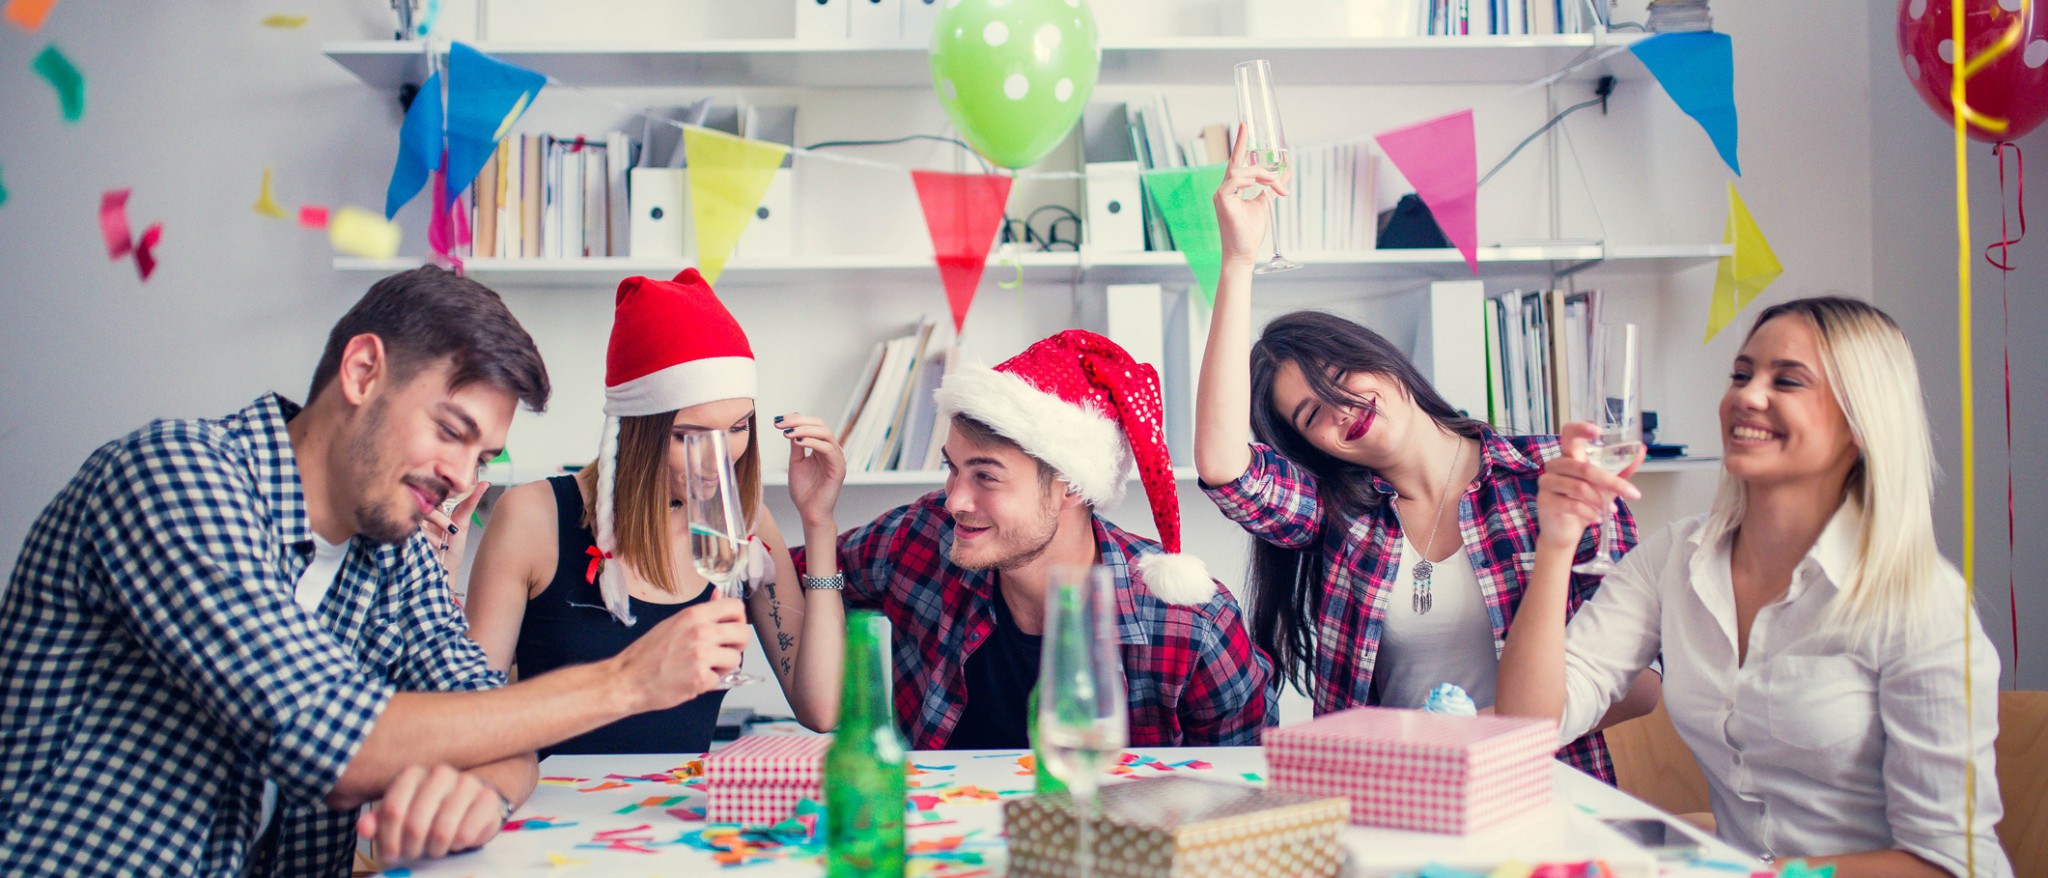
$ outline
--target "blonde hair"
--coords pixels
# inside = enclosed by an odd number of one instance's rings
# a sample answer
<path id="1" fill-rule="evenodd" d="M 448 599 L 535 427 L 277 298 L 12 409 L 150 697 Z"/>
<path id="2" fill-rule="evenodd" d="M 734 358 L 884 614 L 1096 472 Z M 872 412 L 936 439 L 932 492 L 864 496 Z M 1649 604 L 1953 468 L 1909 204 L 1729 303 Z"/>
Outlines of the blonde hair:
<path id="1" fill-rule="evenodd" d="M 660 414 L 619 418 L 615 485 L 613 503 L 616 557 L 654 586 L 672 595 L 679 590 L 679 578 L 673 562 L 673 543 L 667 523 L 670 495 L 667 455 L 677 412 L 672 411 Z M 748 448 L 733 466 L 740 491 L 743 518 L 753 523 L 761 496 L 761 462 L 753 414 L 748 415 Z M 595 461 L 577 473 L 578 486 L 586 498 L 597 498 L 598 465 Z M 583 526 L 595 528 L 597 499 L 586 504 L 582 521 Z"/>
<path id="2" fill-rule="evenodd" d="M 1773 318 L 1788 317 L 1803 320 L 1816 332 L 1823 370 L 1851 431 L 1859 456 L 1849 473 L 1844 503 L 1856 503 L 1863 519 L 1856 560 L 1832 610 L 1831 622 L 1858 634 L 1907 630 L 1923 622 L 1944 561 L 1940 556 L 1932 521 L 1933 459 L 1929 425 L 1913 352 L 1901 329 L 1885 312 L 1866 302 L 1838 295 L 1794 300 L 1768 308 L 1757 317 L 1744 342 Z M 1746 496 L 1744 483 L 1724 471 L 1706 530 L 1715 541 L 1733 532 L 1743 518 Z"/>

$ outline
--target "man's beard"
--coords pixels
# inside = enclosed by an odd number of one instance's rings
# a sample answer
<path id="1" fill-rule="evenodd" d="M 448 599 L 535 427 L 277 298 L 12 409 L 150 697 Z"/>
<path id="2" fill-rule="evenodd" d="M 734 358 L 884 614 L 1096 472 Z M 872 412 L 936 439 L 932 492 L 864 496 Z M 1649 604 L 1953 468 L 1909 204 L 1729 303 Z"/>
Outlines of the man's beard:
<path id="1" fill-rule="evenodd" d="M 1024 536 L 1027 547 L 990 562 L 970 564 L 962 562 L 956 553 L 951 553 L 953 562 L 968 570 L 1011 570 L 1028 565 L 1042 556 L 1049 548 L 1057 532 L 1059 509 L 1057 503 L 1050 503 L 1038 523 L 1042 528 L 1042 536 L 1033 534 Z"/>
<path id="2" fill-rule="evenodd" d="M 369 405 L 356 432 L 344 443 L 346 476 L 356 490 L 370 491 L 387 471 L 387 457 L 378 444 L 384 432 L 386 401 L 380 400 Z M 384 508 L 366 496 L 359 499 L 354 511 L 359 536 L 378 544 L 401 544 L 418 532 L 418 518 L 409 515 L 394 517 Z M 401 481 L 416 486 L 433 495 L 445 497 L 449 489 L 435 481 L 416 479 L 409 476 Z"/>

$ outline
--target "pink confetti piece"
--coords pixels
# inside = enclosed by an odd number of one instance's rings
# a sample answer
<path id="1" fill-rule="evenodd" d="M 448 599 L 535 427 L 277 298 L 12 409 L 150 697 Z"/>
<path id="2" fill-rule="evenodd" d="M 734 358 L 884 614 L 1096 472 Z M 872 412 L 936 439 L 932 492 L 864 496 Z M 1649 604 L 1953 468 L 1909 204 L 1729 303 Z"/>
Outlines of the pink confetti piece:
<path id="1" fill-rule="evenodd" d="M 934 810 L 944 801 L 939 797 L 927 795 L 911 795 L 908 802 L 917 810 L 923 812 L 929 812 Z"/>
<path id="2" fill-rule="evenodd" d="M 329 221 L 329 212 L 326 207 L 314 205 L 302 205 L 299 210 L 298 221 L 302 227 L 314 230 L 323 230 L 327 228 Z M 574 782 L 582 782 L 581 778 Z"/>
<path id="3" fill-rule="evenodd" d="M 596 786 L 577 790 L 580 792 L 586 793 L 602 791 L 606 790 L 628 788 L 629 784 L 612 781 L 607 781 Z"/>
<path id="4" fill-rule="evenodd" d="M 626 835 L 651 831 L 652 825 L 644 824 L 630 828 L 610 830 L 594 833 L 594 838 L 600 840 L 611 840 Z"/>
<path id="5" fill-rule="evenodd" d="M 668 815 L 678 820 L 686 822 L 702 822 L 707 818 L 704 809 L 698 808 L 673 808 L 666 811 Z"/>
<path id="6" fill-rule="evenodd" d="M 157 265 L 154 251 L 161 238 L 162 222 L 151 225 L 143 234 L 135 247 L 134 253 L 139 274 L 142 281 L 147 281 Z"/>
<path id="7" fill-rule="evenodd" d="M 110 261 L 118 261 L 132 253 L 133 243 L 126 211 L 126 203 L 132 191 L 128 188 L 103 191 L 99 215 L 101 230 Z"/>

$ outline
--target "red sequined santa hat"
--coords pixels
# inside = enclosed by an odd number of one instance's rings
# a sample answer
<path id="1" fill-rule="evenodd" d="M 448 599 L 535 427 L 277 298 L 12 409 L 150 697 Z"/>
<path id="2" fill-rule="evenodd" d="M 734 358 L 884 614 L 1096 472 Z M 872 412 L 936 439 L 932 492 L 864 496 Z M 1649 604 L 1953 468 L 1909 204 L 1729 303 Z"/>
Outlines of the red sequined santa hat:
<path id="1" fill-rule="evenodd" d="M 1202 604 L 1214 594 L 1215 585 L 1200 559 L 1181 554 L 1181 527 L 1176 485 L 1163 432 L 1161 391 L 1157 372 L 1102 335 L 1069 329 L 1042 340 L 994 368 L 968 366 L 946 376 L 935 398 L 943 414 L 966 416 L 984 424 L 1056 470 L 1073 491 L 1099 509 L 1121 501 L 1131 466 L 1136 463 L 1164 551 L 1138 558 L 1139 578 L 1152 594 L 1171 604 Z"/>
<path id="2" fill-rule="evenodd" d="M 693 267 L 666 282 L 636 276 L 622 281 L 617 289 L 614 322 L 607 351 L 604 411 L 606 418 L 598 463 L 594 537 L 604 560 L 616 555 L 615 492 L 620 418 L 662 414 L 708 402 L 756 396 L 756 364 L 744 331 Z M 622 564 L 602 563 L 597 582 L 608 610 L 625 625 L 634 625 Z"/>

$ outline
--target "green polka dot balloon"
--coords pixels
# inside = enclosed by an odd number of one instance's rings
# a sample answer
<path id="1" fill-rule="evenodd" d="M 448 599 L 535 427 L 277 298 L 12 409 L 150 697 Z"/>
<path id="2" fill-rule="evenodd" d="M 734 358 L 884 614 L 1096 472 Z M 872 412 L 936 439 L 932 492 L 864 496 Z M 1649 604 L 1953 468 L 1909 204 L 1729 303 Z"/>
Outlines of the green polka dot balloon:
<path id="1" fill-rule="evenodd" d="M 930 54 L 933 87 L 947 115 L 967 142 L 993 163 L 1015 170 L 1038 162 L 1064 139 L 1078 119 L 1096 81 L 1101 58 L 1095 20 L 1085 0 L 948 0 L 933 30 Z"/>

